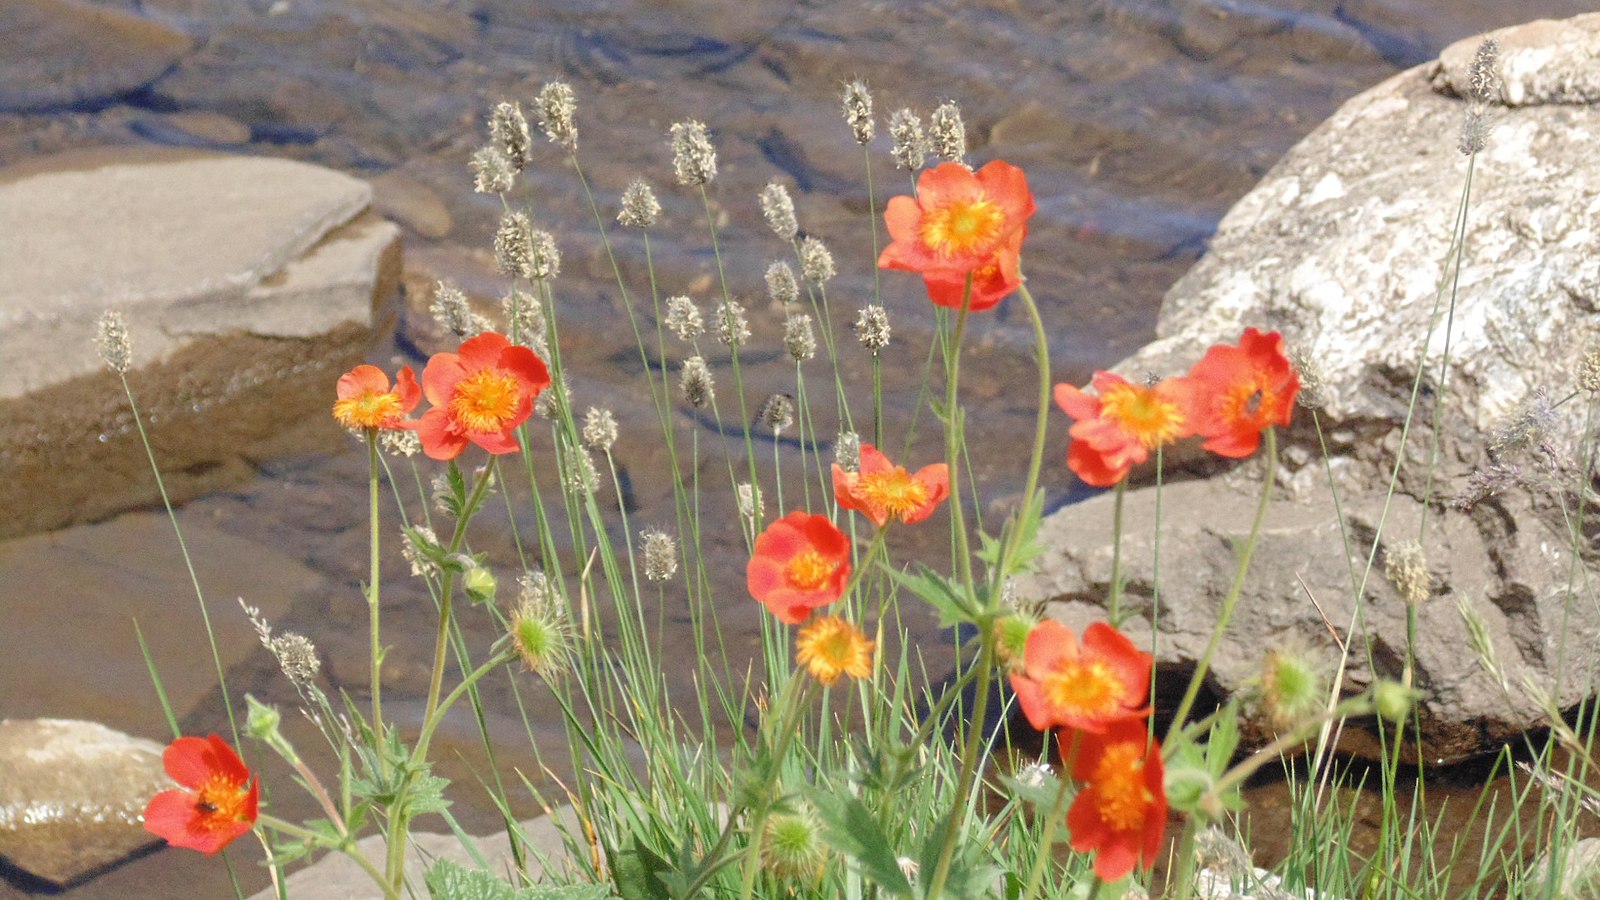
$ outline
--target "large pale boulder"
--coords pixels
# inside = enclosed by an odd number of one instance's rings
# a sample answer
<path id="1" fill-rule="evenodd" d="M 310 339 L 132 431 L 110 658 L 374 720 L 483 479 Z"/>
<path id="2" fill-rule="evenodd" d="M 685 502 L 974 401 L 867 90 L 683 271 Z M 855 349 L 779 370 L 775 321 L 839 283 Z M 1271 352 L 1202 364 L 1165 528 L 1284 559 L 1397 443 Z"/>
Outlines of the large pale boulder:
<path id="1" fill-rule="evenodd" d="M 132 334 L 134 368 L 129 374 L 162 466 L 179 498 L 226 483 L 296 427 L 331 429 L 325 414 L 334 378 L 364 355 L 375 304 L 394 293 L 400 265 L 398 228 L 364 211 L 372 198 L 368 184 L 329 169 L 278 159 L 167 153 L 143 159 L 67 158 L 41 170 L 0 174 L 0 311 L 0 471 L 0 506 L 13 511 L 0 522 L 0 538 L 98 517 L 158 498 L 120 383 L 105 370 L 92 344 L 97 319 L 109 308 L 122 312 Z"/>
<path id="2" fill-rule="evenodd" d="M 0 719 L 0 856 L 16 867 L 52 883 L 67 885 L 114 863 L 157 840 L 142 827 L 142 815 L 150 796 L 172 786 L 163 769 L 161 744 L 127 735 L 94 722 L 56 719 Z"/>
<path id="3" fill-rule="evenodd" d="M 1565 709 L 1590 695 L 1600 662 L 1600 612 L 1583 595 L 1584 571 L 1600 559 L 1586 536 L 1574 561 L 1567 522 L 1577 512 L 1584 401 L 1555 408 L 1540 396 L 1565 397 L 1586 341 L 1600 326 L 1600 172 L 1592 164 L 1600 111 L 1590 104 L 1593 58 L 1600 54 L 1600 14 L 1557 23 L 1541 22 L 1502 31 L 1501 98 L 1519 106 L 1489 105 L 1487 146 L 1470 164 L 1456 144 L 1469 104 L 1457 91 L 1477 40 L 1448 49 L 1439 62 L 1413 68 L 1354 98 L 1288 154 L 1222 221 L 1209 253 L 1168 292 L 1155 339 L 1115 368 L 1129 378 L 1182 373 L 1215 341 L 1235 342 L 1245 326 L 1281 330 L 1323 381 L 1320 422 L 1329 462 L 1305 409 L 1285 437 L 1277 494 L 1237 617 L 1216 659 L 1210 685 L 1224 696 L 1246 690 L 1266 648 L 1290 641 L 1336 665 L 1339 641 L 1350 641 L 1347 687 L 1401 674 L 1407 647 L 1404 605 L 1382 575 L 1384 558 L 1404 540 L 1421 537 L 1430 572 L 1430 597 L 1421 605 L 1415 676 L 1423 697 L 1420 755 L 1448 760 L 1489 749 L 1542 719 L 1532 695 L 1546 693 Z M 1235 550 L 1248 532 L 1262 471 L 1257 461 L 1219 477 L 1168 485 L 1162 512 L 1158 662 L 1179 675 L 1196 663 L 1233 574 Z M 1038 597 L 1097 602 L 1108 588 L 1112 502 L 1103 497 L 1065 510 L 1045 525 L 1050 551 L 1022 588 Z M 1154 488 L 1129 492 L 1128 561 L 1137 628 L 1149 629 Z M 1471 652 L 1458 603 L 1483 620 L 1506 681 L 1492 679 Z M 1463 266 L 1455 279 L 1446 253 L 1470 166 Z M 1178 479 L 1216 472 L 1217 461 L 1172 453 Z M 1419 361 L 1426 361 L 1409 434 L 1403 431 Z M 1348 555 L 1333 506 L 1329 474 L 1347 524 Z M 1055 604 L 1067 619 L 1089 615 L 1082 602 Z M 1443 390 L 1444 407 L 1434 429 L 1432 398 Z M 1393 498 L 1387 492 L 1397 455 L 1403 457 Z"/>

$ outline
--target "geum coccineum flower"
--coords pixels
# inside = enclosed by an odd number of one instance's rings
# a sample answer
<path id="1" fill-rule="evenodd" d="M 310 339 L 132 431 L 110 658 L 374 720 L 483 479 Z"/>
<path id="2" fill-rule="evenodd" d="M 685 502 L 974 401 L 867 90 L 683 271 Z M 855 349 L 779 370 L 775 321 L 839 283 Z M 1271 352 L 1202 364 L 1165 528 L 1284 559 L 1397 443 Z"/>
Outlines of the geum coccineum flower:
<path id="1" fill-rule="evenodd" d="M 958 163 L 948 162 L 923 172 L 918 181 L 917 195 L 891 197 L 884 216 L 892 241 L 879 257 L 878 266 L 922 273 L 933 303 L 959 309 L 964 298 L 973 312 L 990 308 L 1020 285 L 1019 256 L 1027 221 L 1036 208 L 1022 169 L 996 159 L 975 172 Z M 970 297 L 966 296 L 969 275 L 972 282 Z"/>
<path id="2" fill-rule="evenodd" d="M 1202 447 L 1225 457 L 1242 458 L 1253 454 L 1259 445 L 1261 431 L 1272 426 L 1288 426 L 1301 383 L 1284 351 L 1281 334 L 1246 328 L 1238 345 L 1213 345 L 1187 374 L 1194 387 L 1187 411 L 1194 433 L 1206 437 Z"/>
<path id="3" fill-rule="evenodd" d="M 1101 734 L 1062 735 L 1063 742 L 1075 739 L 1079 742 L 1073 764 L 1073 777 L 1083 783 L 1066 816 L 1072 848 L 1079 852 L 1095 852 L 1094 871 L 1105 882 L 1117 882 L 1138 867 L 1147 869 L 1158 858 L 1167 817 L 1168 804 L 1164 789 L 1164 769 L 1158 743 L 1150 739 L 1144 722 L 1128 720 L 1111 725 Z"/>
<path id="4" fill-rule="evenodd" d="M 858 512 L 882 529 L 891 518 L 906 524 L 915 524 L 927 518 L 949 494 L 948 470 L 946 464 L 934 464 L 923 467 L 913 474 L 903 467 L 893 465 L 873 444 L 862 444 L 859 453 L 859 462 L 856 472 L 847 471 L 836 462 L 831 469 L 837 503 L 841 508 Z"/>
<path id="5" fill-rule="evenodd" d="M 422 395 L 411 366 L 401 366 L 392 388 L 386 374 L 379 367 L 363 364 L 339 377 L 336 388 L 336 401 L 332 409 L 333 416 L 343 427 L 368 431 L 387 430 L 400 430 L 408 427 L 405 417 L 420 403 Z"/>
<path id="6" fill-rule="evenodd" d="M 832 686 L 843 675 L 858 679 L 867 678 L 871 673 L 874 644 L 857 626 L 842 618 L 834 616 L 819 616 L 803 626 L 796 638 L 796 661 L 824 686 Z"/>
<path id="7" fill-rule="evenodd" d="M 1068 467 L 1087 484 L 1106 488 L 1122 480 L 1134 466 L 1145 462 L 1156 448 L 1194 433 L 1188 419 L 1192 389 L 1190 381 L 1180 378 L 1166 379 L 1152 386 L 1134 384 L 1111 372 L 1097 371 L 1091 380 L 1098 397 L 1069 384 L 1058 384 L 1054 391 L 1055 404 L 1076 420 L 1069 433 L 1071 437 L 1067 460 Z"/>
<path id="8" fill-rule="evenodd" d="M 753 555 L 747 566 L 747 585 L 752 596 L 767 607 L 780 622 L 793 625 L 804 621 L 813 609 L 833 603 L 842 595 L 851 571 L 849 539 L 825 517 L 797 511 L 771 524 L 756 538 Z"/>
<path id="9" fill-rule="evenodd" d="M 214 854 L 236 838 L 252 829 L 257 818 L 259 785 L 233 750 L 216 734 L 207 738 L 179 737 L 166 748 L 162 757 L 167 774 L 185 789 L 163 791 L 151 799 L 144 813 L 144 828 L 174 846 Z"/>
<path id="10" fill-rule="evenodd" d="M 1009 678 L 1025 715 L 1032 726 L 1042 732 L 1058 726 L 1088 732 L 1101 732 L 1117 721 L 1142 719 L 1148 715 L 1149 686 L 1153 656 L 1138 650 L 1126 636 L 1105 623 L 1097 622 L 1086 627 L 1081 642 L 1070 628 L 1055 620 L 1045 620 L 1035 627 L 1026 640 L 1021 671 L 1014 671 Z"/>
<path id="11" fill-rule="evenodd" d="M 431 356 L 423 373 L 423 391 L 432 406 L 415 425 L 425 454 L 436 460 L 452 460 L 471 444 L 475 444 L 493 454 L 515 453 L 519 448 L 513 431 L 530 416 L 535 397 L 552 383 L 544 362 L 529 348 L 512 344 L 505 336 L 495 332 L 485 332 L 462 343 L 457 353 L 441 352 Z"/>

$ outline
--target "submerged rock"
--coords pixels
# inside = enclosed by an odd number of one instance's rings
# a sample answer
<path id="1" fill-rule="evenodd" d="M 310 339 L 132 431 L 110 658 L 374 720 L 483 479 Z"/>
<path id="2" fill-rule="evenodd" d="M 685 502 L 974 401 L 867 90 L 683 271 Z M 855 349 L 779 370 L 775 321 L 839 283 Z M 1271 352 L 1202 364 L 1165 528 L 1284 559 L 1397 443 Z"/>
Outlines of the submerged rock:
<path id="1" fill-rule="evenodd" d="M 194 46 L 187 35 L 137 15 L 75 0 L 8 0 L 0 6 L 0 111 L 26 112 L 109 103 L 146 85 L 167 71 Z"/>
<path id="2" fill-rule="evenodd" d="M 16 867 L 56 885 L 71 884 L 159 840 L 142 827 L 143 810 L 152 795 L 172 786 L 163 769 L 162 745 L 86 721 L 54 719 L 8 720 L 0 720 L 0 855 Z"/>
<path id="3" fill-rule="evenodd" d="M 1402 673 L 1408 646 L 1404 601 L 1382 575 L 1384 559 L 1403 541 L 1421 536 L 1430 576 L 1414 650 L 1424 733 L 1408 753 L 1434 761 L 1479 753 L 1542 721 L 1541 694 L 1567 709 L 1589 696 L 1600 669 L 1600 611 L 1581 597 L 1583 571 L 1600 561 L 1587 530 L 1573 559 L 1570 523 L 1589 482 L 1581 464 L 1585 402 L 1553 404 L 1574 389 L 1574 368 L 1590 336 L 1600 332 L 1600 175 L 1591 162 L 1600 109 L 1582 102 L 1600 46 L 1600 14 L 1558 23 L 1540 22 L 1500 32 L 1502 81 L 1517 87 L 1518 107 L 1489 106 L 1487 144 L 1474 160 L 1460 279 L 1447 268 L 1447 248 L 1470 163 L 1456 145 L 1469 105 L 1451 87 L 1478 42 L 1467 42 L 1354 98 L 1294 149 L 1224 218 L 1209 253 L 1167 293 L 1155 341 L 1114 367 L 1127 378 L 1183 373 L 1213 342 L 1235 342 L 1246 325 L 1278 330 L 1313 363 L 1322 384 L 1321 435 L 1304 409 L 1284 438 L 1276 497 L 1235 620 L 1215 659 L 1210 685 L 1225 696 L 1247 690 L 1264 651 L 1289 640 L 1322 657 L 1331 673 L 1348 640 L 1347 690 Z M 1156 621 L 1158 664 L 1184 676 L 1202 653 L 1255 510 L 1262 470 L 1254 460 L 1214 478 L 1168 483 L 1163 504 L 1159 611 L 1150 604 L 1154 488 L 1129 491 L 1125 553 L 1137 629 Z M 1112 501 L 1108 496 L 1071 507 L 1045 524 L 1050 549 L 1023 591 L 1058 601 L 1055 611 L 1067 618 L 1090 616 L 1109 586 Z M 1482 622 L 1505 678 L 1492 677 L 1473 652 L 1460 606 Z M 1180 452 L 1167 455 L 1181 479 L 1216 472 L 1220 462 Z M 1425 361 L 1409 433 L 1404 430 L 1420 358 Z M 1330 491 L 1330 474 L 1347 528 L 1348 554 Z M 1404 456 L 1391 500 L 1388 478 L 1399 453 Z M 1445 400 L 1433 429 L 1433 395 Z"/>

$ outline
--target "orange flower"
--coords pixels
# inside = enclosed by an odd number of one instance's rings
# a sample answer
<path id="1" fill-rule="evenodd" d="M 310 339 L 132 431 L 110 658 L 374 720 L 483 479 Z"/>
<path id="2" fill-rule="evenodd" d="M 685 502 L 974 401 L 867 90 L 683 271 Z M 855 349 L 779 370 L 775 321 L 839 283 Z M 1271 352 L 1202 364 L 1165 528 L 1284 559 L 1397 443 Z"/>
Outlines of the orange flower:
<path id="1" fill-rule="evenodd" d="M 914 524 L 925 520 L 949 493 L 948 473 L 946 464 L 935 464 L 922 467 L 913 475 L 903 467 L 895 466 L 871 443 L 860 446 L 860 462 L 857 472 L 847 472 L 835 463 L 832 469 L 836 497 L 839 507 L 861 513 L 882 529 L 892 517 L 905 524 Z"/>
<path id="2" fill-rule="evenodd" d="M 380 368 L 370 365 L 359 365 L 340 377 L 337 383 L 337 400 L 332 409 L 334 418 L 345 428 L 373 430 L 398 430 L 407 427 L 403 418 L 419 404 L 422 395 L 410 366 L 402 366 L 397 375 L 395 385 L 391 388 L 388 377 Z"/>
<path id="3" fill-rule="evenodd" d="M 259 785 L 233 750 L 218 735 L 212 734 L 209 738 L 179 737 L 166 748 L 162 758 L 167 774 L 187 790 L 170 790 L 159 793 L 151 799 L 144 813 L 144 828 L 173 845 L 213 854 L 241 835 L 251 830 L 256 820 Z"/>
<path id="4" fill-rule="evenodd" d="M 423 374 L 423 390 L 432 406 L 415 426 L 427 456 L 444 461 L 456 458 L 471 442 L 494 454 L 513 453 L 519 448 L 512 431 L 529 417 L 535 397 L 552 383 L 544 362 L 528 348 L 512 344 L 504 335 L 489 331 L 462 342 L 458 353 L 440 352 L 430 358 Z"/>
<path id="5" fill-rule="evenodd" d="M 975 173 L 960 164 L 948 162 L 924 172 L 918 180 L 917 195 L 890 198 L 884 217 L 893 242 L 880 254 L 879 267 L 923 273 L 932 301 L 939 305 L 960 307 L 968 274 L 974 278 L 969 308 L 979 310 L 991 307 L 1020 284 L 1018 257 L 1027 222 L 1036 207 L 1022 170 L 997 159 Z"/>
<path id="6" fill-rule="evenodd" d="M 1240 458 L 1253 454 L 1259 445 L 1260 433 L 1268 427 L 1289 425 L 1300 381 L 1284 352 L 1281 334 L 1246 328 L 1238 345 L 1213 345 L 1188 374 L 1195 387 L 1187 410 L 1193 432 L 1206 437 L 1203 447 L 1225 457 Z"/>
<path id="7" fill-rule="evenodd" d="M 1067 822 L 1074 851 L 1095 852 L 1094 871 L 1105 882 L 1120 881 L 1137 867 L 1148 868 L 1158 857 L 1167 817 L 1168 805 L 1164 790 L 1164 771 L 1158 742 L 1150 741 L 1144 723 L 1130 720 L 1111 725 L 1103 734 L 1083 734 L 1073 766 L 1073 777 L 1085 783 L 1068 811 Z"/>
<path id="8" fill-rule="evenodd" d="M 859 628 L 844 619 L 832 616 L 820 616 L 802 627 L 796 639 L 797 663 L 807 668 L 808 672 L 824 686 L 832 686 L 842 674 L 858 679 L 870 676 L 874 645 Z"/>
<path id="9" fill-rule="evenodd" d="M 1127 637 L 1105 623 L 1096 622 L 1086 627 L 1081 643 L 1070 629 L 1056 620 L 1045 620 L 1033 629 L 1025 644 L 1022 671 L 1009 676 L 1024 714 L 1035 728 L 1044 732 L 1053 727 L 1075 728 L 1085 732 L 1100 732 L 1116 721 L 1141 719 L 1148 715 L 1148 692 L 1153 656 L 1137 649 Z"/>
<path id="10" fill-rule="evenodd" d="M 1122 480 L 1134 465 L 1143 463 L 1154 449 L 1194 433 L 1186 414 L 1194 388 L 1188 379 L 1169 378 L 1153 386 L 1136 385 L 1110 372 L 1096 371 L 1091 382 L 1099 397 L 1089 395 L 1071 384 L 1056 385 L 1054 395 L 1057 405 L 1077 422 L 1071 427 L 1067 464 L 1085 483 L 1105 488 Z"/>
<path id="11" fill-rule="evenodd" d="M 851 570 L 848 538 L 825 517 L 797 511 L 771 524 L 756 538 L 753 555 L 747 566 L 747 583 L 751 595 L 766 606 L 782 622 L 793 625 L 803 621 L 812 609 L 833 603 L 842 595 Z"/>

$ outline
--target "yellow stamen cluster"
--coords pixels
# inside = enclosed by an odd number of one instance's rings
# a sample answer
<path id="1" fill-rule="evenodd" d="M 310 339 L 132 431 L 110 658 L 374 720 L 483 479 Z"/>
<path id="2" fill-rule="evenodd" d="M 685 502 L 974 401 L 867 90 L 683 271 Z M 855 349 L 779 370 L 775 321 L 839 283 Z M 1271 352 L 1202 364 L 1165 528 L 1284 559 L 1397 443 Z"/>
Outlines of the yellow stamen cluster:
<path id="1" fill-rule="evenodd" d="M 929 486 L 912 478 L 905 468 L 896 466 L 894 470 L 860 475 L 851 492 L 863 502 L 883 510 L 889 518 L 896 518 L 904 521 L 907 515 L 916 511 L 927 503 L 931 495 Z"/>
<path id="2" fill-rule="evenodd" d="M 998 205 L 986 199 L 956 201 L 924 212 L 920 225 L 920 239 L 933 253 L 947 258 L 981 254 L 991 249 L 999 241 L 1006 214 Z"/>
<path id="3" fill-rule="evenodd" d="M 1071 663 L 1061 669 L 1048 673 L 1040 682 L 1046 701 L 1052 708 L 1077 715 L 1102 716 L 1115 713 L 1121 705 L 1120 695 L 1124 685 L 1110 667 L 1101 662 Z"/>
<path id="4" fill-rule="evenodd" d="M 1146 811 L 1154 799 L 1144 779 L 1145 749 L 1137 742 L 1122 742 L 1109 747 L 1096 765 L 1091 782 L 1097 794 L 1096 810 L 1101 821 L 1115 831 L 1130 831 L 1142 826 Z"/>
<path id="5" fill-rule="evenodd" d="M 493 369 L 484 369 L 467 377 L 457 384 L 449 406 L 452 416 L 467 432 L 497 432 L 503 429 L 506 422 L 515 416 L 522 394 L 519 382 L 509 374 Z"/>
<path id="6" fill-rule="evenodd" d="M 249 792 L 245 787 L 218 773 L 210 776 L 196 791 L 196 808 L 201 814 L 198 818 L 198 827 L 213 831 L 231 828 L 232 824 L 245 818 L 245 802 Z"/>
<path id="7" fill-rule="evenodd" d="M 1182 437 L 1185 418 L 1179 405 L 1162 397 L 1153 388 L 1132 384 L 1121 384 L 1107 390 L 1101 397 L 1101 417 L 1118 423 L 1136 438 L 1145 449 L 1151 450 Z"/>
<path id="8" fill-rule="evenodd" d="M 843 674 L 858 679 L 870 676 L 874 644 L 856 626 L 839 617 L 825 616 L 814 620 L 802 628 L 797 637 L 797 662 L 824 686 L 832 686 Z"/>
<path id="9" fill-rule="evenodd" d="M 339 400 L 333 405 L 333 415 L 342 427 L 354 429 L 377 429 L 390 426 L 403 416 L 403 408 L 399 396 L 393 391 L 385 392 L 367 391 L 357 396 Z"/>
<path id="10" fill-rule="evenodd" d="M 838 565 L 814 550 L 807 550 L 790 560 L 784 570 L 785 579 L 791 587 L 804 591 L 811 591 L 822 587 L 833 575 Z"/>

